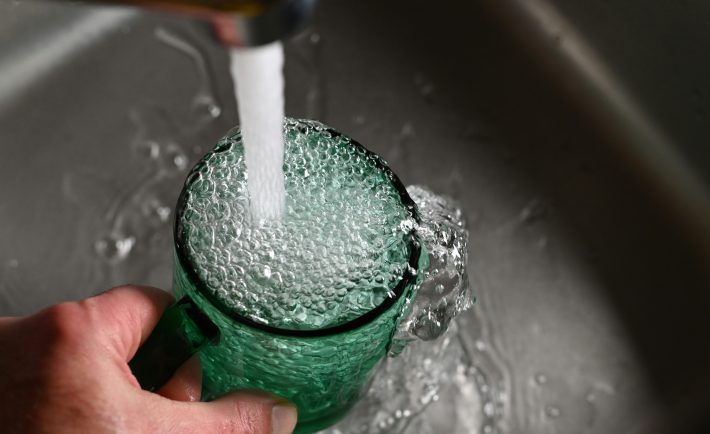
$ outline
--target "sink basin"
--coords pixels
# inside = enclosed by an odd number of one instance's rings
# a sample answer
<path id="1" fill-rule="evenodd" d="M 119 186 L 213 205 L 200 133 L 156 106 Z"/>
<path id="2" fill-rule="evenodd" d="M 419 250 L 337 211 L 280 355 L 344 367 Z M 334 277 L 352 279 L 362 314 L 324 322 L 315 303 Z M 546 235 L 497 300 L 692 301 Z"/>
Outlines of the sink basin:
<path id="1" fill-rule="evenodd" d="M 456 336 L 463 352 L 474 362 L 470 377 L 450 384 L 403 432 L 544 433 L 688 432 L 699 427 L 710 402 L 710 314 L 707 234 L 683 222 L 704 220 L 706 214 L 689 215 L 673 198 L 685 197 L 673 182 L 678 171 L 665 178 L 632 141 L 637 123 L 616 124 L 603 116 L 605 98 L 572 68 L 560 69 L 546 48 L 519 37 L 515 30 L 516 2 L 484 2 L 433 9 L 428 2 L 323 0 L 319 5 L 312 28 L 286 42 L 286 114 L 317 119 L 348 134 L 385 158 L 405 184 L 422 184 L 456 199 L 466 213 L 470 232 L 469 271 L 477 305 L 458 319 Z M 128 9 L 39 2 L 5 2 L 0 7 L 0 198 L 0 315 L 22 315 L 59 301 L 82 297 L 127 282 L 170 288 L 172 263 L 171 223 L 173 207 L 189 167 L 238 121 L 225 51 L 213 43 L 203 24 L 190 19 Z M 455 404 L 477 406 L 468 419 L 450 419 Z M 698 167 L 704 167 L 701 153 L 692 152 Z M 584 36 L 592 30 L 583 26 L 576 30 Z"/>

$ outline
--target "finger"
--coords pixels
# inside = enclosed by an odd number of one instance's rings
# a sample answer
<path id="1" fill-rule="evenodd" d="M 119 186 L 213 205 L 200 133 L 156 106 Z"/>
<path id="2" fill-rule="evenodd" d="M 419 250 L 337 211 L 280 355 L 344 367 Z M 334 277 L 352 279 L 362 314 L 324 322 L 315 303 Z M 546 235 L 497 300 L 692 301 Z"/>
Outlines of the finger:
<path id="1" fill-rule="evenodd" d="M 0 317 L 0 325 L 8 325 L 17 322 L 17 320 L 20 318 L 12 316 L 8 316 L 6 317 Z"/>
<path id="2" fill-rule="evenodd" d="M 242 392 L 230 393 L 212 402 L 204 403 L 200 402 L 188 403 L 169 401 L 164 401 L 158 405 L 159 409 L 154 406 L 151 410 L 156 431 L 164 431 L 168 425 L 176 432 L 207 432 L 217 434 L 240 434 L 244 433 L 263 434 L 291 434 L 297 422 L 297 412 L 294 406 L 279 398 L 260 392 Z"/>
<path id="3" fill-rule="evenodd" d="M 201 396 L 201 389 L 202 371 L 199 356 L 194 355 L 178 369 L 170 380 L 157 391 L 158 394 L 170 399 L 178 401 L 183 401 L 192 402 L 199 401 Z"/>
<path id="4" fill-rule="evenodd" d="M 235 47 L 243 45 L 241 36 L 233 18 L 227 15 L 223 15 L 219 14 L 212 17 L 211 18 L 213 29 L 217 38 L 223 45 Z"/>
<path id="5" fill-rule="evenodd" d="M 127 361 L 131 359 L 139 347 L 147 338 L 157 323 L 164 310 L 174 301 L 174 297 L 165 291 L 153 287 L 128 285 L 111 289 L 99 295 L 78 302 L 83 306 L 93 326 L 93 331 L 98 338 L 123 361 Z"/>

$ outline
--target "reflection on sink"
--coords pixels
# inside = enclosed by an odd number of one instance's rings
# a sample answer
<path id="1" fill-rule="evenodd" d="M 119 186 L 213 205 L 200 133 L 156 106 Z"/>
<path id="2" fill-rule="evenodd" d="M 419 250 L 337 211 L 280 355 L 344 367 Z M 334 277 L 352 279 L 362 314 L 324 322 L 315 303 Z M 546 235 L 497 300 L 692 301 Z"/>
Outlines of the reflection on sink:
<path id="1" fill-rule="evenodd" d="M 421 350 L 435 360 L 444 347 L 459 358 L 426 403 L 376 416 L 385 423 L 382 432 L 400 432 L 603 433 L 652 430 L 671 420 L 686 400 L 706 398 L 709 326 L 708 276 L 701 261 L 671 216 L 664 213 L 632 173 L 605 148 L 610 139 L 571 105 L 498 23 L 473 4 L 455 15 L 426 7 L 425 2 L 321 1 L 313 28 L 286 43 L 287 115 L 318 119 L 349 134 L 385 158 L 406 184 L 424 184 L 456 198 L 467 213 L 470 233 L 470 275 L 479 303 L 457 323 L 458 332 Z M 88 26 L 85 17 L 107 16 L 104 9 L 41 3 L 0 5 L 0 28 L 7 32 L 0 47 L 0 68 L 11 68 L 18 63 L 51 65 L 26 78 L 22 89 L 0 69 L 0 90 L 12 89 L 13 97 L 0 97 L 0 205 L 0 314 L 24 314 L 61 300 L 81 297 L 126 281 L 170 287 L 172 210 L 188 168 L 237 122 L 226 54 L 188 19 L 111 8 L 112 25 Z M 79 34 L 84 42 L 61 56 L 26 49 L 48 35 Z M 20 32 L 22 20 L 48 20 L 59 24 L 41 31 Z"/>

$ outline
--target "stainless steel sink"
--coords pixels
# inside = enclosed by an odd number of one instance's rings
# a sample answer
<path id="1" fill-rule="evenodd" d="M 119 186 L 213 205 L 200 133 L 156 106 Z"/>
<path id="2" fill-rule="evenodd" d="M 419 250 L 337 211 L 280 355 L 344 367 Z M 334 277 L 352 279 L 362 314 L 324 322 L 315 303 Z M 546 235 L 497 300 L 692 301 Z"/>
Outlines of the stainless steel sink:
<path id="1" fill-rule="evenodd" d="M 644 68 L 628 68 L 621 57 L 608 54 L 601 29 L 585 21 L 573 2 L 556 10 L 555 3 L 505 1 L 435 6 L 424 1 L 322 0 L 312 29 L 286 43 L 287 115 L 317 119 L 347 133 L 387 159 L 406 184 L 424 184 L 458 199 L 468 216 L 470 233 L 470 272 L 478 303 L 458 323 L 464 348 L 477 360 L 497 394 L 492 407 L 475 410 L 488 416 L 490 432 L 545 433 L 689 432 L 699 428 L 710 401 L 710 307 L 706 180 L 707 154 L 696 144 L 707 138 L 707 127 L 684 128 L 682 119 L 663 117 L 673 109 L 652 104 L 688 105 L 667 88 L 657 97 L 644 93 L 649 84 L 628 85 Z M 188 168 L 238 121 L 225 52 L 214 44 L 201 23 L 189 19 L 118 8 L 102 8 L 27 1 L 0 4 L 0 238 L 0 315 L 20 315 L 62 300 L 78 298 L 127 281 L 169 288 L 171 275 L 170 215 Z M 707 79 L 688 74 L 697 98 L 706 98 Z M 432 404 L 424 417 L 445 418 L 445 404 Z M 482 425 L 458 426 L 450 432 L 486 432 Z M 561 25 L 564 46 L 547 25 Z M 643 127 L 663 127 L 663 136 Z M 471 391 L 456 390 L 453 399 Z"/>

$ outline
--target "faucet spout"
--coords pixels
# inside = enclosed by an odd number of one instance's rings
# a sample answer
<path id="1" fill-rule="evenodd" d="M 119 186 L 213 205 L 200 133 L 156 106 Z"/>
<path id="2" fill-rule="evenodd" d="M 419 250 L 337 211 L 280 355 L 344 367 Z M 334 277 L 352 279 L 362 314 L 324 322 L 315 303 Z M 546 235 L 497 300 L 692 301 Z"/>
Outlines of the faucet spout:
<path id="1" fill-rule="evenodd" d="M 311 16 L 316 0 L 96 0 L 97 2 L 121 4 L 151 8 L 192 15 L 208 20 L 212 23 L 216 39 L 223 45 L 231 47 L 246 47 L 263 45 L 286 37 L 305 27 Z"/>

